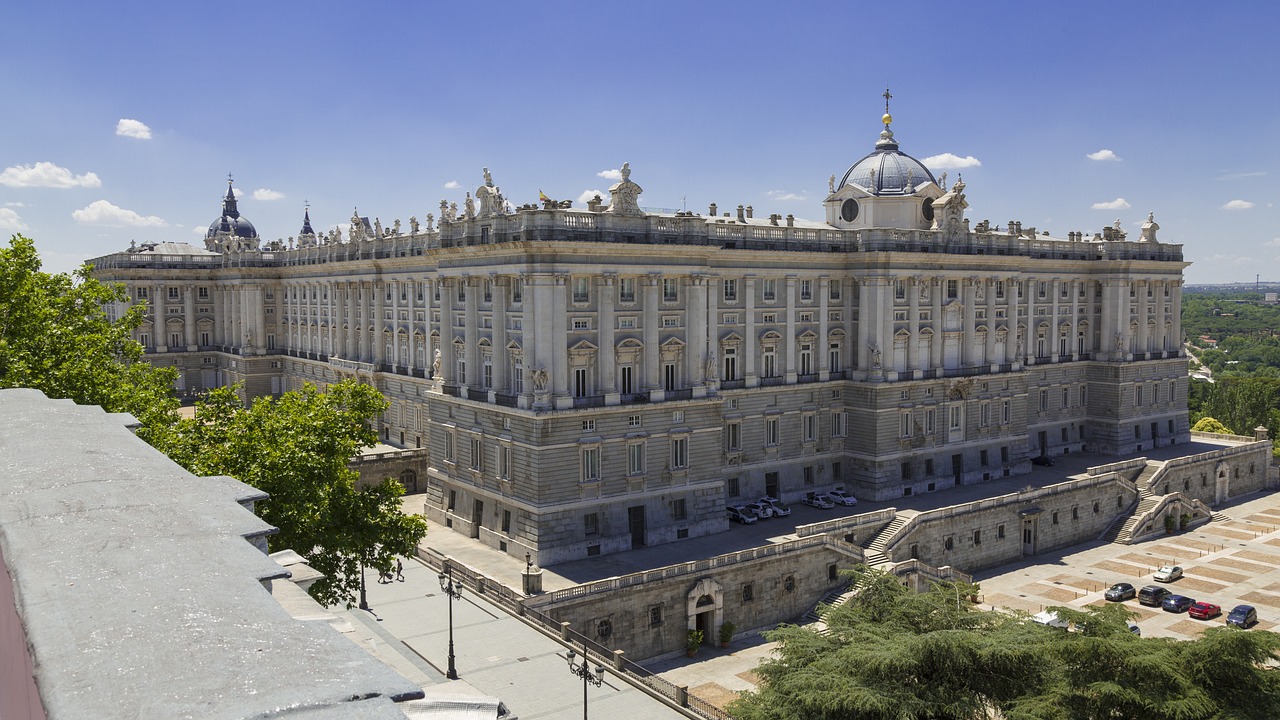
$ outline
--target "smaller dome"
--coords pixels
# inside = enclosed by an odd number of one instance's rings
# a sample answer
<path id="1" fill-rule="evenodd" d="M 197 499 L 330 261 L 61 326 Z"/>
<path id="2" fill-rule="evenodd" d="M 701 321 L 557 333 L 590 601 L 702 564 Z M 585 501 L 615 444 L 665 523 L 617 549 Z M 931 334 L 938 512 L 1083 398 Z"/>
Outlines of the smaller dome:
<path id="1" fill-rule="evenodd" d="M 898 150 L 895 143 L 890 148 L 880 149 L 866 156 L 853 165 L 845 174 L 838 187 L 852 183 L 867 189 L 872 195 L 912 195 L 915 188 L 923 183 L 936 181 L 933 175 L 924 165 L 914 158 Z"/>
<path id="2" fill-rule="evenodd" d="M 256 230 L 251 222 L 241 216 L 238 210 L 231 180 L 229 180 L 227 193 L 223 200 L 222 215 L 212 222 L 206 234 L 206 239 L 212 239 L 220 233 L 247 239 L 254 239 L 258 237 Z"/>

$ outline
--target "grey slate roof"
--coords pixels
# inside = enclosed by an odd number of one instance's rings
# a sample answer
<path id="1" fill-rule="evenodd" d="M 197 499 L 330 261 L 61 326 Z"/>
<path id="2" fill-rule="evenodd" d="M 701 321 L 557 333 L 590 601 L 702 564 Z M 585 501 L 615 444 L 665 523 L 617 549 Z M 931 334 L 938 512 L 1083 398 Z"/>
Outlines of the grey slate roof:
<path id="1" fill-rule="evenodd" d="M 263 494 L 231 478 L 196 478 L 131 434 L 131 416 L 106 414 L 100 408 L 47 399 L 38 390 L 0 390 L 0 563 L 12 580 L 16 612 L 30 648 L 36 684 L 49 718 L 404 718 L 394 701 L 422 697 L 421 690 L 323 623 L 294 621 L 262 584 L 288 573 L 256 547 L 272 529 L 245 507 Z"/>

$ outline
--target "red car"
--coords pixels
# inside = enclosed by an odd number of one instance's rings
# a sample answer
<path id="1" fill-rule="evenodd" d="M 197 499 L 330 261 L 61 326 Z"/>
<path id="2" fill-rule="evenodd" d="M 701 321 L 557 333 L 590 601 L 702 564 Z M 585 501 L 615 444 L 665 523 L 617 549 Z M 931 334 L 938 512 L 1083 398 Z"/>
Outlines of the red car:
<path id="1" fill-rule="evenodd" d="M 1211 603 L 1203 602 L 1196 602 L 1189 610 L 1189 616 L 1196 619 L 1207 620 L 1219 616 L 1222 612 L 1220 606 Z"/>

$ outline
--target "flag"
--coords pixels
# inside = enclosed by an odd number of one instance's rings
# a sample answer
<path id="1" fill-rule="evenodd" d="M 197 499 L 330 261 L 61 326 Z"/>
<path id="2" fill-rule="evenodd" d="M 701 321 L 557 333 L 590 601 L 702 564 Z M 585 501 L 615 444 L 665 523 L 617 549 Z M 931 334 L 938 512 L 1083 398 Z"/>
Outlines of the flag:
<path id="1" fill-rule="evenodd" d="M 539 192 L 539 197 L 540 201 L 549 201 L 552 199 L 547 196 L 540 189 Z"/>

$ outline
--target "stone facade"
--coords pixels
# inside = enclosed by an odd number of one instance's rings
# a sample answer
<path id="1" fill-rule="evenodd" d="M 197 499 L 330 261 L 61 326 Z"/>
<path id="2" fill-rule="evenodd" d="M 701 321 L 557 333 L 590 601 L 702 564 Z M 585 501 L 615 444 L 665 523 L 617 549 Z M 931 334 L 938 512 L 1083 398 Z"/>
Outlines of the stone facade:
<path id="1" fill-rule="evenodd" d="M 307 218 L 297 239 L 262 244 L 232 206 L 210 229 L 205 251 L 174 242 L 93 259 L 98 278 L 125 283 L 134 302 L 148 302 L 151 314 L 139 334 L 151 362 L 180 369 L 180 392 L 192 393 L 240 381 L 245 399 L 355 376 L 378 387 L 392 404 L 378 425 L 386 443 L 425 451 L 427 470 L 419 475 L 432 517 L 522 558 L 527 551 L 542 565 L 725 530 L 724 505 L 768 494 L 787 500 L 841 485 L 862 497 L 881 500 L 1024 472 L 1031 456 L 1077 451 L 1116 453 L 1187 440 L 1186 371 L 1178 312 L 1184 263 L 1181 246 L 1156 242 L 1154 228 L 1133 242 L 1117 227 L 1055 239 L 1011 220 L 1004 229 L 964 218 L 965 184 L 948 187 L 897 147 L 887 124 L 874 152 L 857 162 L 824 201 L 825 222 L 737 213 L 646 212 L 634 204 L 640 188 L 626 176 L 609 205 L 594 201 L 583 211 L 556 200 L 511 209 L 487 172 L 472 204 L 389 229 L 356 214 L 347 233 L 315 234 Z"/>

